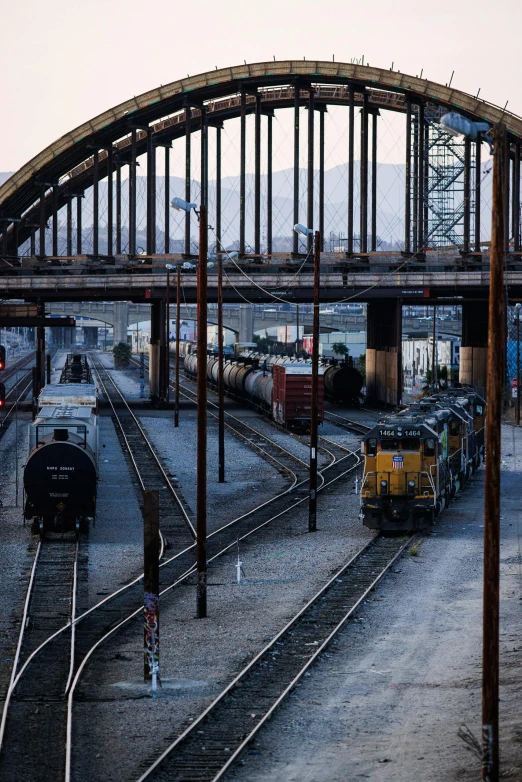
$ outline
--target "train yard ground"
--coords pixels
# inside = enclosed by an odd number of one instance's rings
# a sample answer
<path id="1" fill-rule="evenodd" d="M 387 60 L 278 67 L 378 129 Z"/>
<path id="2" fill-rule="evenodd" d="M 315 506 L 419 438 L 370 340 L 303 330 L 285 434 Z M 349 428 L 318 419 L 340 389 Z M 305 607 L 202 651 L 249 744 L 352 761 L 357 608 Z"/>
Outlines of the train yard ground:
<path id="1" fill-rule="evenodd" d="M 373 780 L 473 780 L 480 777 L 480 763 L 457 733 L 463 724 L 479 739 L 480 733 L 483 473 L 482 469 L 439 519 L 432 533 L 424 536 L 400 558 L 272 717 L 226 777 L 243 782 Z M 359 521 L 354 468 L 360 437 L 334 423 L 324 423 L 320 468 L 340 476 L 339 461 L 346 457 L 346 472 L 319 496 L 317 534 L 307 533 L 307 504 L 299 488 L 277 501 L 278 518 L 262 515 L 263 526 L 239 544 L 244 577 L 238 585 L 236 546 L 209 565 L 209 619 L 196 620 L 195 576 L 191 575 L 161 599 L 160 671 L 163 684 L 155 700 L 143 679 L 143 626 L 139 616 L 97 648 L 78 683 L 73 707 L 72 780 L 137 780 L 181 732 L 188 727 L 239 672 L 373 535 Z M 139 486 L 108 410 L 100 418 L 100 478 L 96 522 L 81 546 L 77 611 L 83 612 L 142 572 L 142 527 Z M 501 571 L 501 747 L 504 778 L 522 779 L 522 733 L 519 728 L 522 687 L 522 519 L 519 488 L 522 469 L 522 431 L 503 426 L 503 493 Z M 11 425 L 0 442 L 2 494 L 0 564 L 4 577 L 0 585 L 0 600 L 8 617 L 1 644 L 0 677 L 1 697 L 5 697 L 36 541 L 22 522 L 21 468 L 25 461 L 29 416 L 21 413 L 18 425 L 18 450 L 15 446 L 15 427 Z M 209 533 L 243 515 L 291 486 L 290 473 L 262 456 L 257 436 L 249 443 L 226 430 L 226 484 L 217 484 L 217 423 L 208 416 Z M 174 429 L 172 410 L 135 412 L 175 487 L 181 492 L 189 510 L 195 511 L 196 411 L 189 397 L 194 384 L 182 379 L 186 390 L 178 430 Z M 296 457 L 295 472 L 308 457 L 308 445 L 228 400 L 227 411 L 277 445 Z M 23 764 L 23 734 L 13 752 L 0 757 L 0 780 L 31 779 Z M 139 370 L 112 371 L 112 357 L 99 356 L 125 397 L 139 400 Z M 38 724 L 50 707 L 43 696 L 28 704 L 30 719 Z M 370 410 L 331 410 L 363 424 L 376 419 Z M 16 506 L 16 452 L 19 460 L 19 498 Z M 58 370 L 66 355 L 61 352 L 53 363 Z M 59 611 L 67 610 L 67 595 Z"/>

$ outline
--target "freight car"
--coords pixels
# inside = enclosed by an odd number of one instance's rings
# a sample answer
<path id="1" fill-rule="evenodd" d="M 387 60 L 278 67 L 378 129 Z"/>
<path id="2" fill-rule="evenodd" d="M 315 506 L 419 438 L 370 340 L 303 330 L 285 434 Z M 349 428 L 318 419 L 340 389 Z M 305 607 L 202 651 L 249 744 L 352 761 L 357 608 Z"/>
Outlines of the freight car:
<path id="1" fill-rule="evenodd" d="M 338 404 L 349 406 L 358 406 L 361 401 L 361 394 L 364 383 L 363 377 L 355 367 L 352 357 L 347 357 L 343 362 L 333 359 L 323 361 L 324 379 L 324 393 L 326 398 Z M 250 351 L 246 351 L 237 356 L 226 355 L 227 360 L 239 361 L 244 360 L 256 363 L 270 371 L 275 364 L 311 364 L 311 358 L 271 355 Z M 196 344 L 188 341 L 180 341 L 180 355 L 184 360 L 195 354 Z M 217 383 L 217 357 L 214 355 L 215 363 L 212 378 L 209 373 L 209 381 Z M 170 342 L 170 352 L 175 354 L 176 342 Z"/>
<path id="2" fill-rule="evenodd" d="M 265 361 L 261 364 L 257 358 L 241 356 L 226 357 L 224 362 L 223 379 L 226 393 L 236 399 L 249 404 L 288 428 L 307 430 L 310 424 L 311 398 L 311 364 L 274 360 L 271 367 Z M 218 359 L 211 355 L 207 360 L 207 378 L 210 385 L 216 388 L 218 377 Z M 185 357 L 184 366 L 186 374 L 191 378 L 196 378 L 198 361 L 197 354 L 191 353 Z M 323 369 L 319 369 L 319 423 L 323 421 L 324 414 Z"/>
<path id="3" fill-rule="evenodd" d="M 43 539 L 47 532 L 88 532 L 89 522 L 95 516 L 97 480 L 98 434 L 97 393 L 94 384 L 48 384 L 39 396 L 37 417 L 30 427 L 28 460 L 24 470 L 24 486 L 26 497 L 24 517 L 32 522 L 31 529 Z"/>
<path id="4" fill-rule="evenodd" d="M 92 378 L 90 368 L 85 354 L 68 354 L 66 358 L 66 362 L 61 374 L 60 383 L 65 384 L 92 384 Z"/>
<path id="5" fill-rule="evenodd" d="M 364 472 L 361 491 L 361 512 L 364 525 L 372 529 L 387 531 L 424 529 L 430 527 L 441 510 L 446 507 L 479 465 L 484 456 L 484 427 L 485 401 L 472 389 L 453 389 L 415 403 L 398 414 L 384 417 L 365 435 L 362 445 L 364 460 Z"/>

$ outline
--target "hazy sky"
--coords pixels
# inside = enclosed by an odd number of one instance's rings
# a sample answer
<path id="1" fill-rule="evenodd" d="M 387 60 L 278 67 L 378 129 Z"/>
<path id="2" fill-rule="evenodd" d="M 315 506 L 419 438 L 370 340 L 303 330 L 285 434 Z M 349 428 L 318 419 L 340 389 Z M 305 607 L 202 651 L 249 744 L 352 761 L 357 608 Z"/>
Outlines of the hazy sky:
<path id="1" fill-rule="evenodd" d="M 3 121 L 0 127 L 0 171 L 15 170 L 62 134 L 112 106 L 160 84 L 219 67 L 273 59 L 318 59 L 347 61 L 365 54 L 365 61 L 380 67 L 391 67 L 417 76 L 423 68 L 425 77 L 446 84 L 454 69 L 453 86 L 474 94 L 481 88 L 481 97 L 503 106 L 509 98 L 508 109 L 522 115 L 520 38 L 522 5 L 519 0 L 500 0 L 494 4 L 480 0 L 423 4 L 415 0 L 321 0 L 265 0 L 259 3 L 236 0 L 181 2 L 122 0 L 28 0 L 18 3 L 3 1 L 0 58 L 3 87 Z"/>

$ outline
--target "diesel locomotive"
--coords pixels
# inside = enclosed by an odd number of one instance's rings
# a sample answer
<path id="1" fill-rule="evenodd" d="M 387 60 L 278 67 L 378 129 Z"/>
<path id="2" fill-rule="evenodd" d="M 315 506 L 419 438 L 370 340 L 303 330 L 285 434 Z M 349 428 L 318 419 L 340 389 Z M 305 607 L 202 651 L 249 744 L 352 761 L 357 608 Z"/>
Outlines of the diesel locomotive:
<path id="1" fill-rule="evenodd" d="M 399 413 L 383 417 L 365 436 L 361 446 L 364 459 L 364 471 L 361 490 L 361 514 L 364 525 L 370 528 L 385 531 L 408 531 L 429 528 L 442 509 L 446 507 L 484 458 L 485 402 L 472 388 L 457 388 L 415 402 Z"/>

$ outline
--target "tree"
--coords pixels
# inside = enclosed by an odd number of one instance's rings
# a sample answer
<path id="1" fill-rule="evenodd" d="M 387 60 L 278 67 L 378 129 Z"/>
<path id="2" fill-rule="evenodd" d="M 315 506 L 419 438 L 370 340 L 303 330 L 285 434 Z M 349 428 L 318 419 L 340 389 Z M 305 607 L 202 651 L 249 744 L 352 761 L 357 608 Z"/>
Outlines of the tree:
<path id="1" fill-rule="evenodd" d="M 129 344 L 124 342 L 120 342 L 113 347 L 113 352 L 114 362 L 115 366 L 121 368 L 128 367 L 130 361 L 131 353 L 131 348 Z"/>
<path id="2" fill-rule="evenodd" d="M 356 365 L 356 367 L 364 379 L 365 379 L 366 375 L 366 354 L 364 353 L 357 358 Z"/>
<path id="3" fill-rule="evenodd" d="M 331 348 L 334 355 L 338 355 L 344 357 L 349 354 L 349 350 L 344 342 L 337 342 L 332 344 Z"/>

